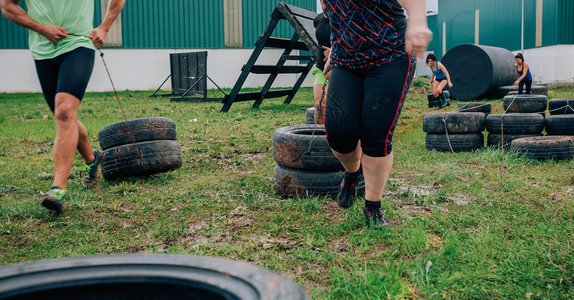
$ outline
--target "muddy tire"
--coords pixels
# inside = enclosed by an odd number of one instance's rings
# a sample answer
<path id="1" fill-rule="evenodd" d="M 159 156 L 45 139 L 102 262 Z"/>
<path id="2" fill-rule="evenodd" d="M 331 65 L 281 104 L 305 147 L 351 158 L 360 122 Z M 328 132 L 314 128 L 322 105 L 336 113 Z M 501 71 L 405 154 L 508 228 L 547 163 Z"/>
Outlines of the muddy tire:
<path id="1" fill-rule="evenodd" d="M 277 129 L 274 133 L 272 138 L 273 150 L 273 158 L 277 163 L 289 168 L 311 170 L 343 170 L 344 168 L 332 152 L 327 142 L 324 125 L 294 125 Z"/>
<path id="2" fill-rule="evenodd" d="M 502 99 L 506 96 L 510 94 L 515 94 L 512 92 L 518 93 L 518 86 L 516 85 L 510 85 L 506 86 L 502 86 L 497 88 L 497 98 Z M 548 93 L 548 89 L 546 85 L 541 85 L 537 84 L 531 86 L 531 94 L 545 95 L 545 97 Z M 525 87 L 524 90 L 525 92 Z"/>
<path id="3" fill-rule="evenodd" d="M 542 136 L 540 137 L 532 137 L 517 139 L 512 142 L 511 146 L 511 150 L 519 154 L 524 155 L 539 160 L 547 160 L 551 159 L 558 160 L 565 160 L 574 158 L 574 136 Z"/>
<path id="4" fill-rule="evenodd" d="M 424 132 L 431 133 L 437 133 L 442 134 L 448 132 L 449 134 L 472 133 L 476 133 L 484 131 L 485 127 L 485 117 L 484 113 L 471 112 L 473 113 L 428 113 L 424 114 L 422 128 Z"/>
<path id="5" fill-rule="evenodd" d="M 305 110 L 305 124 L 315 124 L 314 117 L 315 112 L 315 108 L 314 107 L 310 107 Z"/>
<path id="6" fill-rule="evenodd" d="M 484 147 L 484 137 L 482 133 L 462 134 L 432 134 L 430 133 L 426 135 L 425 142 L 425 146 L 427 150 L 433 150 L 441 152 L 466 152 L 475 151 L 480 149 Z"/>
<path id="7" fill-rule="evenodd" d="M 574 114 L 574 98 L 561 98 L 557 99 L 552 99 L 548 101 L 548 109 L 551 115 L 573 114 Z"/>
<path id="8" fill-rule="evenodd" d="M 275 184 L 279 194 L 288 197 L 293 197 L 297 196 L 302 197 L 306 197 L 314 195 L 325 195 L 336 196 L 338 189 L 344 176 L 345 171 L 324 171 L 304 170 L 287 168 L 277 164 L 275 168 Z M 364 179 L 361 179 L 357 185 L 359 194 L 364 194 Z"/>
<path id="9" fill-rule="evenodd" d="M 521 95 L 513 95 L 505 96 L 503 100 L 503 105 L 505 112 L 510 113 L 542 113 L 546 111 L 547 107 L 547 100 L 546 96 L 542 95 L 529 94 L 527 95 L 523 94 Z"/>
<path id="10" fill-rule="evenodd" d="M 548 116 L 545 120 L 545 128 L 548 135 L 574 135 L 574 114 L 567 114 L 563 115 L 552 115 Z"/>
<path id="11" fill-rule="evenodd" d="M 504 134 L 529 134 L 536 135 L 542 133 L 544 126 L 544 118 L 541 114 L 535 113 L 511 113 L 509 114 L 491 114 L 486 117 L 486 128 L 489 133 Z"/>
<path id="12" fill-rule="evenodd" d="M 511 143 L 514 139 L 536 136 L 541 136 L 541 134 L 534 135 L 528 134 L 525 135 L 521 134 L 515 135 L 511 134 L 507 134 L 501 135 L 502 134 L 489 133 L 487 139 L 487 146 L 492 148 L 508 150 L 510 149 Z"/>
<path id="13" fill-rule="evenodd" d="M 276 299 L 280 300 L 293 299 L 310 299 L 306 292 L 289 279 L 281 275 L 248 263 L 213 257 L 185 255 L 161 254 L 133 254 L 131 255 L 115 255 L 87 256 L 37 261 L 3 266 L 0 270 L 0 299 L 76 299 L 95 300 L 103 299 L 116 300 L 139 299 L 145 300 L 158 299 Z"/>
<path id="14" fill-rule="evenodd" d="M 483 102 L 466 102 L 462 103 L 458 103 L 458 112 L 474 112 L 491 113 L 492 107 L 493 106 L 489 103 Z"/>
<path id="15" fill-rule="evenodd" d="M 180 146 L 176 141 L 166 140 L 159 140 L 130 144 L 122 145 L 105 150 L 101 167 L 103 176 L 107 180 L 112 180 L 125 177 L 138 176 L 145 176 L 165 172 L 176 169 L 182 166 L 182 158 Z"/>
<path id="16" fill-rule="evenodd" d="M 112 123 L 101 128 L 98 135 L 99 139 L 100 147 L 104 150 L 122 145 L 157 140 L 176 140 L 176 127 L 174 122 L 172 119 L 161 117 L 145 117 Z"/>

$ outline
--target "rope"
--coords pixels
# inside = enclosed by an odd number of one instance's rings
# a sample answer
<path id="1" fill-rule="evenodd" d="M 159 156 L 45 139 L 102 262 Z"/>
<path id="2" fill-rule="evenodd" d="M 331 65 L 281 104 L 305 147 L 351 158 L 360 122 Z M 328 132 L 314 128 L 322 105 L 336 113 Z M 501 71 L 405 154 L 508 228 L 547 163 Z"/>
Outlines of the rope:
<path id="1" fill-rule="evenodd" d="M 320 112 L 322 111 L 323 107 L 323 101 L 326 96 L 326 89 L 327 85 L 325 83 L 322 88 L 322 92 L 321 97 L 319 103 Z M 307 150 L 307 154 L 310 154 L 314 138 L 315 132 L 317 127 L 317 123 L 315 121 L 314 124 L 312 132 L 312 137 Z M 317 112 L 318 111 L 314 112 L 317 113 Z"/>

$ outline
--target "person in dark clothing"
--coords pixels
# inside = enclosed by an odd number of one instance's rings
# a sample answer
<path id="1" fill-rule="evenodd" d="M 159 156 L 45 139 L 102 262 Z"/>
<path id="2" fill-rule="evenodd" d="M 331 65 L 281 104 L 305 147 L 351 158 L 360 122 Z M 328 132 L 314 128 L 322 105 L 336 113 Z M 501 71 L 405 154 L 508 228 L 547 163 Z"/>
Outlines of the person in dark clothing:
<path id="1" fill-rule="evenodd" d="M 515 67 L 517 70 L 517 79 L 514 83 L 514 85 L 518 85 L 518 93 L 522 95 L 523 91 L 524 85 L 526 85 L 526 94 L 531 94 L 532 79 L 532 75 L 530 71 L 528 63 L 525 62 L 522 54 L 518 53 L 515 57 Z"/>
<path id="2" fill-rule="evenodd" d="M 363 211 L 368 226 L 383 227 L 389 224 L 383 214 L 381 204 L 384 189 L 392 168 L 393 160 L 392 137 L 415 70 L 416 61 L 415 54 L 422 57 L 432 35 L 427 26 L 424 0 L 325 0 L 332 31 L 331 41 L 332 47 L 324 72 L 330 83 L 325 114 L 325 125 L 328 143 L 335 155 L 343 165 L 346 171 L 337 195 L 337 201 L 340 207 L 348 208 L 354 203 L 357 193 L 357 182 L 364 175 L 365 185 L 365 205 Z M 407 21 L 403 10 L 403 6 L 410 17 Z"/>
<path id="3" fill-rule="evenodd" d="M 331 46 L 330 38 L 331 34 L 331 30 L 328 18 L 328 14 L 325 13 L 326 6 L 325 5 L 324 0 L 321 0 L 321 4 L 323 9 L 322 13 L 318 14 L 314 20 L 315 34 L 319 46 L 323 51 L 317 61 L 315 66 L 312 71 L 314 78 L 313 90 L 315 113 L 314 119 L 316 124 L 324 124 L 324 111 L 326 99 L 326 95 L 328 90 L 328 82 L 323 73 L 324 68 L 327 58 L 330 54 Z"/>

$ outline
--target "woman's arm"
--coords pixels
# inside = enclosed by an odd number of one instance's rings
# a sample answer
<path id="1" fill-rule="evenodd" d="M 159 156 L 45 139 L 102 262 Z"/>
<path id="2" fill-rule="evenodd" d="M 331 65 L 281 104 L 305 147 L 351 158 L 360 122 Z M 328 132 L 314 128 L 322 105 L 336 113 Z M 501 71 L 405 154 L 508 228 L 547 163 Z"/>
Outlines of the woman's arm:
<path id="1" fill-rule="evenodd" d="M 100 47 L 104 42 L 107 34 L 113 23 L 122 10 L 126 0 L 110 0 L 106 14 L 101 24 L 96 28 L 92 32 L 89 37 L 93 42 L 96 47 Z"/>
<path id="2" fill-rule="evenodd" d="M 437 65 L 439 69 L 445 73 L 447 80 L 448 86 L 451 87 L 453 86 L 452 81 L 451 83 L 450 75 L 447 70 L 445 66 L 442 63 L 438 62 Z"/>
<path id="3" fill-rule="evenodd" d="M 47 25 L 39 23 L 33 20 L 22 8 L 18 6 L 20 0 L 1 0 L 1 7 L 2 13 L 7 19 L 20 26 L 34 31 L 44 36 L 49 40 L 54 43 L 63 38 L 67 37 L 68 32 L 62 28 L 58 26 L 54 25 Z"/>
<path id="4" fill-rule="evenodd" d="M 416 57 L 423 57 L 426 48 L 432 37 L 432 33 L 428 28 L 425 7 L 425 0 L 397 0 L 406 11 L 408 15 L 408 21 L 405 36 L 405 40 L 406 52 L 408 53 L 415 52 Z"/>

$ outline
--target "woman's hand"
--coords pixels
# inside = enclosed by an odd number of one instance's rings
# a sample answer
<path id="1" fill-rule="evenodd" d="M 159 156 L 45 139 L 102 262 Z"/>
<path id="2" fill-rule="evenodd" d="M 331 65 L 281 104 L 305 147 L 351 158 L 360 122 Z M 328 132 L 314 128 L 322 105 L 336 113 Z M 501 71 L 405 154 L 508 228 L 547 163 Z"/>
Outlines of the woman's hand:
<path id="1" fill-rule="evenodd" d="M 331 48 L 330 47 L 322 46 L 324 57 L 324 62 L 326 62 L 327 61 L 329 57 L 331 52 Z"/>
<path id="2" fill-rule="evenodd" d="M 453 87 L 452 81 L 451 83 L 449 80 L 448 85 L 449 87 Z"/>
<path id="3" fill-rule="evenodd" d="M 330 62 L 330 57 L 329 57 L 326 62 L 324 67 L 323 72 L 325 79 L 329 80 L 330 76 L 331 69 Z"/>
<path id="4" fill-rule="evenodd" d="M 410 53 L 414 52 L 417 57 L 423 57 L 427 46 L 430 41 L 432 37 L 432 32 L 428 28 L 425 22 L 413 21 L 409 20 L 408 22 L 407 29 L 405 35 L 405 39 L 406 53 Z"/>
<path id="5" fill-rule="evenodd" d="M 514 83 L 514 85 L 518 85 L 519 84 L 519 80 L 516 80 Z"/>

